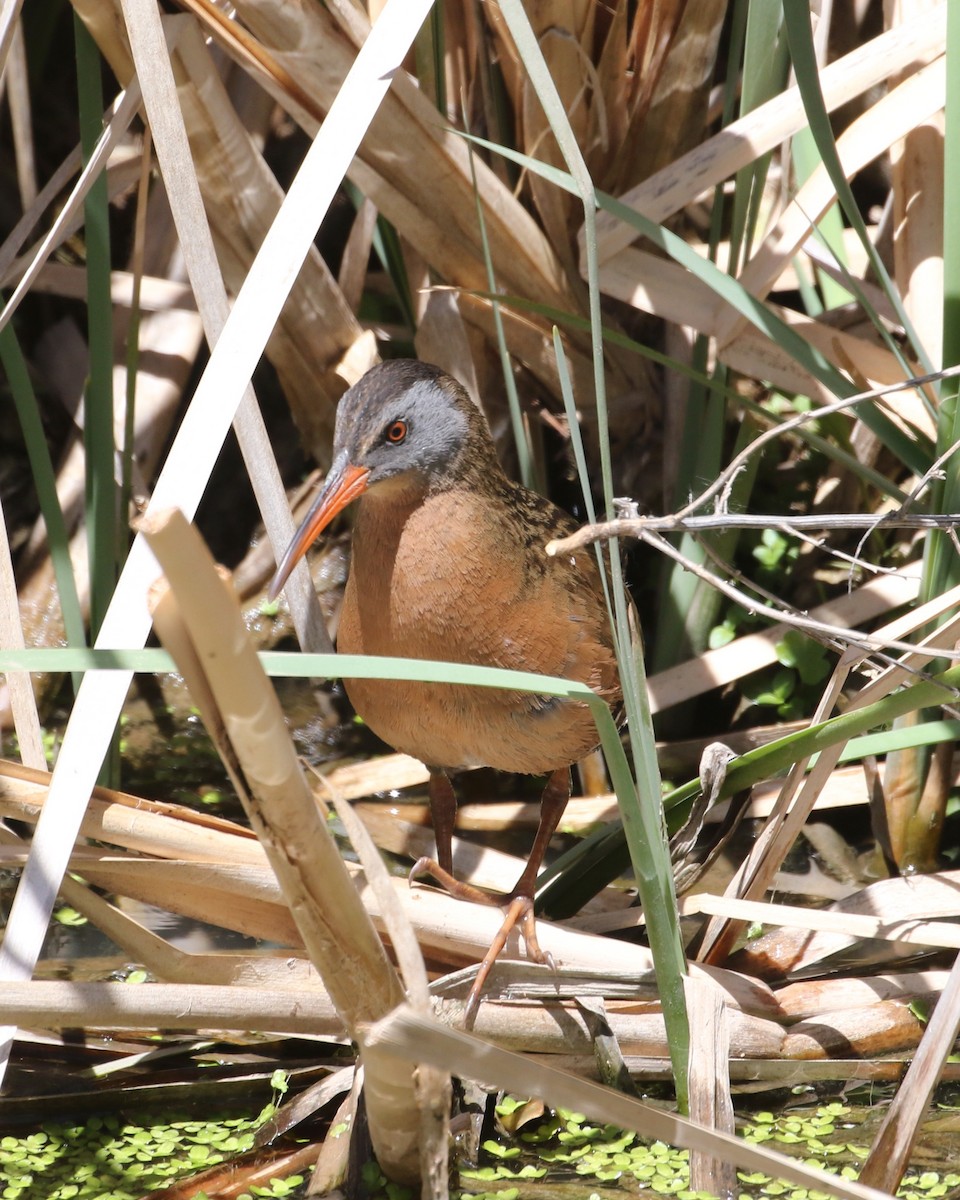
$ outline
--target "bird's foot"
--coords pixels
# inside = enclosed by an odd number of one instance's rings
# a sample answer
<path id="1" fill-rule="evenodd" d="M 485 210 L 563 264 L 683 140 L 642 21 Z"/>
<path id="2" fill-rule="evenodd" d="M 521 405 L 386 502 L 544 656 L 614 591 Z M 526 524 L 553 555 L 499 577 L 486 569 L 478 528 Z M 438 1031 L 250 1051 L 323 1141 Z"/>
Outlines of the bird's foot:
<path id="1" fill-rule="evenodd" d="M 526 949 L 526 955 L 529 960 L 555 969 L 555 963 L 551 954 L 542 950 L 537 937 L 533 897 L 515 891 L 506 895 L 489 893 L 458 880 L 430 857 L 422 857 L 414 865 L 409 874 L 410 882 L 428 874 L 449 893 L 456 898 L 489 905 L 498 905 L 503 909 L 504 919 L 484 958 L 478 967 L 477 974 L 467 999 L 464 1026 L 469 1030 L 474 1024 L 479 1007 L 482 991 L 490 972 L 513 930 L 518 928 Z"/>
<path id="2" fill-rule="evenodd" d="M 473 1027 L 479 1007 L 482 992 L 488 976 L 512 931 L 518 926 L 525 945 L 527 958 L 539 964 L 548 965 L 553 971 L 557 967 L 551 954 L 542 950 L 537 937 L 533 897 L 526 895 L 512 895 L 504 898 L 504 920 L 481 963 L 467 999 L 464 1017 L 464 1027 L 468 1030 Z"/>
<path id="3" fill-rule="evenodd" d="M 489 905 L 503 904 L 505 898 L 501 895 L 488 893 L 472 885 L 458 880 L 448 871 L 441 867 L 437 861 L 425 856 L 419 859 L 410 870 L 408 879 L 411 883 L 425 876 L 429 875 L 445 890 L 455 898 Z"/>

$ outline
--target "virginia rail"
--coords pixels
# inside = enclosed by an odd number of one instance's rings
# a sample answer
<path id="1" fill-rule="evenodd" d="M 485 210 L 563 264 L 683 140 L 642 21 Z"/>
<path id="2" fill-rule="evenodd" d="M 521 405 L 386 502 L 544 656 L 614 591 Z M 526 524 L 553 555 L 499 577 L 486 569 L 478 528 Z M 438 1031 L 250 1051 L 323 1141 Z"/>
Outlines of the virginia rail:
<path id="1" fill-rule="evenodd" d="M 360 497 L 338 637 L 339 652 L 451 661 L 562 676 L 586 683 L 613 706 L 621 699 L 617 669 L 598 567 L 591 551 L 547 558 L 545 544 L 574 530 L 574 521 L 550 502 L 505 477 L 484 419 L 461 385 L 437 367 L 411 360 L 393 360 L 374 367 L 343 395 L 337 411 L 332 463 L 326 481 L 278 567 L 268 591 L 274 597 L 308 547 L 337 513 Z M 570 767 L 598 745 L 596 728 L 587 704 L 548 696 L 456 684 L 346 680 L 348 696 L 362 719 L 389 745 L 424 762 L 430 770 L 429 796 L 438 860 L 420 859 L 410 878 L 429 873 L 455 896 L 505 905 L 505 920 L 480 968 L 466 1007 L 468 1026 L 475 1014 L 484 981 L 512 929 L 519 924 L 531 959 L 550 962 L 538 945 L 533 914 L 534 881 L 570 794 Z M 447 772 L 482 765 L 510 772 L 549 776 L 542 796 L 540 822 L 527 865 L 510 895 L 495 898 L 453 878 L 452 841 L 457 802 Z"/>

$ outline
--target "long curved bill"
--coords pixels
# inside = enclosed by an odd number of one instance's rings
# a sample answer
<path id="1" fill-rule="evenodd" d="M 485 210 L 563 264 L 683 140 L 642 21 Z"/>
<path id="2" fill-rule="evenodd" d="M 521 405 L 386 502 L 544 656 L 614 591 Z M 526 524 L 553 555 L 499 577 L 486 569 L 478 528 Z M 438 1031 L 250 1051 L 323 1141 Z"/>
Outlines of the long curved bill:
<path id="1" fill-rule="evenodd" d="M 271 601 L 279 594 L 293 569 L 320 533 L 336 515 L 366 490 L 370 469 L 349 464 L 346 454 L 340 454 L 333 462 L 319 494 L 298 529 L 277 568 L 268 588 L 267 596 Z"/>

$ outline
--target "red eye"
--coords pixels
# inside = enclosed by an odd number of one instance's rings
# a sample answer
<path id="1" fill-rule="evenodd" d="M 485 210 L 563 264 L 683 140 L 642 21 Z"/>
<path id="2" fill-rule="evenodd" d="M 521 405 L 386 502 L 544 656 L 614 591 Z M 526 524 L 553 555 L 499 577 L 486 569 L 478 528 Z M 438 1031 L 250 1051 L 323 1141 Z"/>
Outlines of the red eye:
<path id="1" fill-rule="evenodd" d="M 399 444 L 403 442 L 407 436 L 408 428 L 406 422 L 402 420 L 396 420 L 386 431 L 386 437 L 387 441 L 393 444 Z"/>

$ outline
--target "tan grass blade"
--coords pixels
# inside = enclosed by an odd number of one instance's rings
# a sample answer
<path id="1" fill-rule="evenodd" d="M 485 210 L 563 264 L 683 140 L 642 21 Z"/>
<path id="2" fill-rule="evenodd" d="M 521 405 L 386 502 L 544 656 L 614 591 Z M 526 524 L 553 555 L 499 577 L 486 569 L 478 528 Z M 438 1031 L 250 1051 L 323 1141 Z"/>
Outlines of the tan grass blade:
<path id="1" fill-rule="evenodd" d="M 447 280 L 481 292 L 486 288 L 482 249 L 477 227 L 468 148 L 460 138 L 445 129 L 437 111 L 408 75 L 398 72 L 394 87 L 363 143 L 351 173 L 360 188 L 392 222 L 398 230 Z M 331 16 L 317 5 L 279 3 L 275 0 L 241 0 L 236 13 L 321 110 L 328 108 L 356 52 Z M 577 308 L 547 239 L 520 204 L 482 163 L 477 163 L 477 182 L 484 209 L 491 252 L 504 288 L 573 311 Z M 293 111 L 311 133 L 316 126 L 316 115 Z M 405 147 L 402 155 L 395 153 L 398 145 Z M 358 9 L 353 19 L 364 20 Z"/>
<path id="2" fill-rule="evenodd" d="M 443 368 L 464 386 L 476 404 L 483 410 L 473 350 L 460 307 L 461 297 L 449 289 L 431 290 L 415 336 L 415 346 L 418 357 Z"/>
<path id="3" fill-rule="evenodd" d="M 712 188 L 798 132 L 808 121 L 796 86 L 725 127 L 720 133 L 698 146 L 619 198 L 655 222 L 665 221 L 705 191 Z M 930 12 L 876 38 L 825 67 L 819 78 L 827 110 L 832 111 L 894 75 L 920 66 L 945 52 L 946 3 L 939 3 Z M 603 212 L 597 218 L 598 253 L 601 263 L 607 263 L 634 240 L 637 232 Z"/>
<path id="4" fill-rule="evenodd" d="M 37 196 L 36 166 L 31 125 L 31 109 L 26 51 L 21 24 L 17 22 L 9 48 L 9 55 L 4 65 L 4 83 L 8 101 L 21 209 L 28 209 Z"/>
<path id="5" fill-rule="evenodd" d="M 907 312 L 933 366 L 941 366 L 943 331 L 944 116 L 942 112 L 932 114 L 906 134 L 905 138 L 891 148 L 890 158 L 893 212 L 893 276 Z M 895 31 L 906 22 L 924 18 L 934 7 L 929 0 L 899 0 L 884 11 L 887 21 Z"/>
<path id="6" fill-rule="evenodd" d="M 586 148 L 590 143 L 590 98 L 595 89 L 595 79 L 589 55 L 574 30 L 552 23 L 549 12 L 539 14 L 543 28 L 534 27 L 549 70 L 556 84 L 579 145 Z M 574 222 L 582 208 L 577 198 L 533 174 L 529 179 L 529 186 L 549 241 L 557 252 L 568 276 L 574 277 L 576 272 L 573 232 Z M 521 80 L 520 112 L 522 128 L 520 145 L 524 153 L 560 168 L 565 164 L 535 90 L 525 73 Z"/>
<path id="7" fill-rule="evenodd" d="M 792 964 L 798 966 L 825 953 L 811 933 L 827 934 L 824 943 L 831 952 L 840 945 L 848 945 L 859 939 L 882 939 L 892 942 L 891 953 L 903 953 L 906 946 L 931 946 L 960 949 L 960 928 L 951 922 L 960 916 L 960 874 L 946 871 L 939 876 L 923 876 L 929 887 L 911 890 L 910 882 L 899 879 L 879 881 L 827 910 L 812 910 L 790 905 L 774 904 L 703 894 L 682 897 L 681 909 L 684 914 L 709 913 L 747 922 L 759 922 L 801 930 L 803 937 L 803 960 Z M 851 910 L 873 909 L 872 913 Z M 945 920 L 930 920 L 938 915 Z M 883 904 L 883 913 L 875 912 Z"/>
<path id="8" fill-rule="evenodd" d="M 279 209 L 283 193 L 238 117 L 198 29 L 192 25 L 179 44 L 177 57 L 190 83 L 179 86 L 178 93 L 191 134 L 198 179 L 228 290 L 237 292 L 257 250 Z M 266 348 L 307 448 L 321 464 L 329 460 L 336 403 L 343 391 L 376 359 L 372 352 L 364 364 L 351 363 L 351 350 L 364 333 L 317 249 L 311 246 Z"/>
<path id="9" fill-rule="evenodd" d="M 175 270 L 172 266 L 167 274 L 151 274 L 147 268 L 141 278 L 138 300 L 140 310 L 145 313 L 162 312 L 196 312 L 196 305 L 190 286 L 174 278 Z M 32 291 L 80 300 L 85 296 L 85 272 L 82 267 L 61 262 L 50 262 L 45 265 L 39 274 Z M 134 273 L 128 270 L 113 270 L 111 274 L 111 301 L 119 309 L 130 308 L 133 303 Z M 161 267 L 158 260 L 155 271 Z"/>
<path id="10" fill-rule="evenodd" d="M 369 260 L 377 218 L 376 206 L 369 200 L 365 199 L 360 206 L 343 249 L 338 280 L 338 284 L 351 311 L 358 311 L 361 302 L 365 285 Z"/>
<path id="11" fill-rule="evenodd" d="M 136 114 L 140 103 L 139 88 L 134 80 L 129 89 L 117 98 L 107 125 L 66 202 L 51 227 L 42 240 L 0 313 L 0 328 L 8 323 L 51 253 L 65 235 L 64 231 L 73 220 L 77 219 L 85 197 L 93 183 L 103 170 L 107 161 Z"/>
<path id="12" fill-rule="evenodd" d="M 670 3 L 637 8 L 631 40 L 637 39 L 639 26 L 645 26 L 645 45 L 650 67 L 634 63 L 629 123 L 611 166 L 610 186 L 603 182 L 604 189 L 618 193 L 646 179 L 668 163 L 674 162 L 700 141 L 707 124 L 707 106 L 727 4 L 720 0 L 674 0 Z"/>
<path id="13" fill-rule="evenodd" d="M 940 57 L 912 75 L 882 98 L 848 128 L 837 141 L 837 151 L 848 179 L 901 138 L 943 109 L 947 59 Z M 836 200 L 836 192 L 822 163 L 798 192 L 739 276 L 740 283 L 755 297 L 763 299 L 811 229 Z M 744 326 L 744 318 L 733 314 L 721 318 L 716 329 L 718 347 L 724 346 Z"/>
<path id="14" fill-rule="evenodd" d="M 628 5 L 616 4 L 608 14 L 609 20 L 602 49 L 596 59 L 597 87 L 598 96 L 592 102 L 604 105 L 603 121 L 598 117 L 594 124 L 606 134 L 597 144 L 586 148 L 588 163 L 595 178 L 609 179 L 609 162 L 622 146 L 628 120 L 637 103 L 630 99 L 631 85 L 642 85 L 642 80 L 635 75 L 631 79 L 631 68 L 636 57 L 632 44 Z"/>
<path id="15" fill-rule="evenodd" d="M 724 324 L 738 325 L 740 315 L 705 283 L 679 265 L 630 247 L 600 267 L 600 289 L 605 293 L 665 320 L 693 327 L 698 333 L 715 337 Z M 840 369 L 853 368 L 860 377 L 874 384 L 891 384 L 904 380 L 903 365 L 890 351 L 874 342 L 838 329 L 800 313 L 771 304 L 767 307 Z M 719 359 L 733 369 L 751 377 L 765 379 L 785 391 L 809 396 L 825 403 L 835 397 L 770 338 L 751 325 L 717 351 Z"/>
<path id="16" fill-rule="evenodd" d="M 58 196 L 81 167 L 80 147 L 76 146 L 57 167 L 32 204 L 22 215 L 0 248 L 0 278 L 6 287 L 11 283 L 10 269 L 27 238 L 53 200 Z"/>
<path id="17" fill-rule="evenodd" d="M 0 71 L 4 68 L 9 54 L 11 41 L 14 36 L 23 0 L 3 0 L 0 10 Z"/>
<path id="18" fill-rule="evenodd" d="M 322 788 L 333 788 L 349 800 L 388 790 L 424 785 L 428 782 L 429 772 L 423 764 L 407 755 L 391 754 L 371 759 L 337 765 L 329 770 L 320 770 L 317 776 Z"/>

